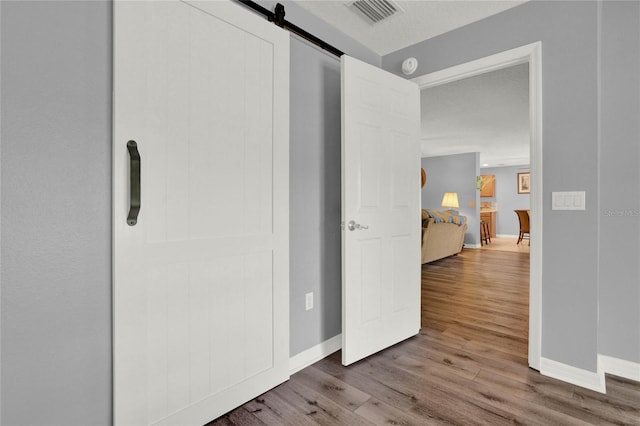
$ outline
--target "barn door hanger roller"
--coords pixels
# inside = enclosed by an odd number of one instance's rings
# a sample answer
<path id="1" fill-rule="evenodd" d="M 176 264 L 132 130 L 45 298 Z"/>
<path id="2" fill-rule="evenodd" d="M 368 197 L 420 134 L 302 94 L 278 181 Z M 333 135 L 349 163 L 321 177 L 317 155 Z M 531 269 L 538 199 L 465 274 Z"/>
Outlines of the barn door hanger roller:
<path id="1" fill-rule="evenodd" d="M 249 0 L 239 0 L 239 3 L 265 16 L 267 20 L 284 29 L 333 54 L 336 56 L 340 57 L 345 53 L 324 41 L 285 19 L 286 14 L 284 5 L 277 2 L 274 13 L 253 1 Z"/>

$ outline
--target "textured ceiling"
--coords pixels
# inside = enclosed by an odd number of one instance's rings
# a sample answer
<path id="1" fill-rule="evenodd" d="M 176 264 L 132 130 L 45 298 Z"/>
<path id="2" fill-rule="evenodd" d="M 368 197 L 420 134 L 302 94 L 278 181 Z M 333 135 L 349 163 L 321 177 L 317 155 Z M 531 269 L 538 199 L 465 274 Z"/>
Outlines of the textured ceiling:
<path id="1" fill-rule="evenodd" d="M 318 17 L 356 40 L 381 56 L 498 13 L 523 3 L 526 1 L 449 0 L 445 1 L 425 0 L 415 0 L 411 1 L 399 0 L 395 2 L 405 11 L 373 25 L 351 6 L 352 0 L 298 0 L 294 2 Z"/>
<path id="2" fill-rule="evenodd" d="M 524 64 L 425 90 L 421 93 L 422 126 L 421 148 L 423 156 L 434 156 L 470 152 L 480 152 L 481 165 L 496 166 L 521 165 L 529 163 L 528 67 Z M 353 0 L 297 0 L 295 3 L 380 55 L 384 55 L 487 17 L 524 3 L 524 1 L 449 0 L 444 1 L 420 0 L 407 1 L 399 0 L 395 2 L 405 11 L 373 25 L 352 7 Z"/>
<path id="3" fill-rule="evenodd" d="M 421 141 L 422 156 L 434 156 L 473 152 L 480 152 L 480 166 L 501 166 L 529 164 L 530 141 L 529 134 L 529 121 L 528 64 L 523 64 L 423 90 L 421 94 L 422 130 Z"/>

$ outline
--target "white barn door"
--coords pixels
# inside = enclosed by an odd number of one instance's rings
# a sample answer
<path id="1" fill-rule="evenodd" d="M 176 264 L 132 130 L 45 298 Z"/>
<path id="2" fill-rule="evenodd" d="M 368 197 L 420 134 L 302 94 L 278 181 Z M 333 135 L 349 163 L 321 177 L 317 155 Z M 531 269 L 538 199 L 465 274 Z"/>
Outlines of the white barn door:
<path id="1" fill-rule="evenodd" d="M 228 1 L 116 1 L 114 8 L 113 273 L 114 279 L 114 424 L 119 425 L 202 425 L 288 379 L 289 342 L 288 222 L 289 40 L 287 33 Z M 141 160 L 141 205 L 136 225 L 126 223 L 137 194 L 135 153 L 129 155 L 127 141 L 135 141 Z"/>
<path id="2" fill-rule="evenodd" d="M 420 150 L 418 138 L 420 114 L 419 87 L 412 82 L 345 55 L 342 59 L 342 173 L 343 266 L 342 361 L 345 366 L 419 333 L 420 327 L 420 257 L 421 235 L 420 194 Z"/>

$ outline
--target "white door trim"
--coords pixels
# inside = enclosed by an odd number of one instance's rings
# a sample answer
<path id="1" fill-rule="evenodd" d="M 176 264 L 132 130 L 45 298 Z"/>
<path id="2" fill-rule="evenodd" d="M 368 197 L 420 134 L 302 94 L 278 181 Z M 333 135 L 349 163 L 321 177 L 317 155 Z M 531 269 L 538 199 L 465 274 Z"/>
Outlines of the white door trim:
<path id="1" fill-rule="evenodd" d="M 543 217 L 542 140 L 542 82 L 541 41 L 533 43 L 421 76 L 411 79 L 419 85 L 421 90 L 523 63 L 529 63 L 529 88 L 530 140 L 530 167 L 532 183 L 532 188 L 530 196 L 531 214 L 531 227 L 532 241 L 530 253 L 530 289 L 529 312 L 529 366 L 540 371 L 542 323 L 542 236 Z"/>

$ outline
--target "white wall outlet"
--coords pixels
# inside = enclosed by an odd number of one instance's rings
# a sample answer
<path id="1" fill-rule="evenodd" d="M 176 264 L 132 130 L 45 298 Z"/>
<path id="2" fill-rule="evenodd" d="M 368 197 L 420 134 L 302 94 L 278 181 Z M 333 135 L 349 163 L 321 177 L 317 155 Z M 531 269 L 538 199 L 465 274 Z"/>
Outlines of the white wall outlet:
<path id="1" fill-rule="evenodd" d="M 309 292 L 311 293 L 306 293 L 305 298 L 305 309 L 307 310 L 312 310 L 314 305 L 313 292 Z"/>

